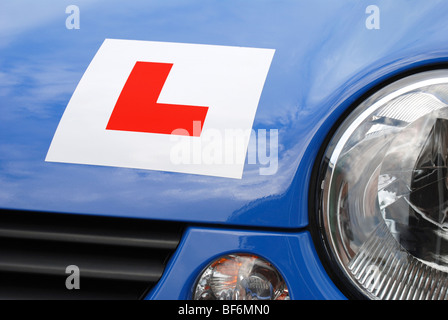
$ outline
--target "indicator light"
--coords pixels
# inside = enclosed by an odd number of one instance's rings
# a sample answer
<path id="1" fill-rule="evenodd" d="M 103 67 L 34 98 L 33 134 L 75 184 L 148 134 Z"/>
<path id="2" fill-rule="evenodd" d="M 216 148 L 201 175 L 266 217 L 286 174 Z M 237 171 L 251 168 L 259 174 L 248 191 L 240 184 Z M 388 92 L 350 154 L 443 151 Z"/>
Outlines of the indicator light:
<path id="1" fill-rule="evenodd" d="M 286 284 L 281 276 L 272 264 L 261 258 L 253 255 L 245 254 L 231 254 L 219 258 L 212 262 L 201 274 L 196 284 L 193 298 L 196 300 L 286 300 L 290 298 Z"/>

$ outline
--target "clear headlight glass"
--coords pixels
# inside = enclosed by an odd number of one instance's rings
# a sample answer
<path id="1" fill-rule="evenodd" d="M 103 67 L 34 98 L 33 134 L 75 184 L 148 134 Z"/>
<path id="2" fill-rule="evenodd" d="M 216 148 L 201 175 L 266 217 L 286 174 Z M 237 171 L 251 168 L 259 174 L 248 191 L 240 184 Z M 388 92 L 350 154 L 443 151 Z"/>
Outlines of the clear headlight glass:
<path id="1" fill-rule="evenodd" d="M 448 299 L 448 69 L 425 72 L 402 79 L 382 89 L 359 105 L 337 130 L 328 147 L 325 155 L 320 198 L 319 218 L 330 253 L 351 284 L 366 296 L 373 299 Z"/>

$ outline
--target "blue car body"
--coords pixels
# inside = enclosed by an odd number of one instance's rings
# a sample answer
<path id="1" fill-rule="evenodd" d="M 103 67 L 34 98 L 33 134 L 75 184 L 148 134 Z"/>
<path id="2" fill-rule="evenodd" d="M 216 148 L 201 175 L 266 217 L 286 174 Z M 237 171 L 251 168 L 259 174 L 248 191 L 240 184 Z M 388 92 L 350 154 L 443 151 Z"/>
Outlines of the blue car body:
<path id="1" fill-rule="evenodd" d="M 381 83 L 410 70 L 448 61 L 448 7 L 444 1 L 356 1 L 352 0 L 330 1 L 217 1 L 79 1 L 80 29 L 66 29 L 68 1 L 7 1 L 0 3 L 0 208 L 75 214 L 175 221 L 185 223 L 187 228 L 160 281 L 147 295 L 146 299 L 191 299 L 193 285 L 202 269 L 216 257 L 232 252 L 252 253 L 263 257 L 276 266 L 285 279 L 292 299 L 346 299 L 328 275 L 318 256 L 310 234 L 309 211 L 314 166 L 331 130 L 356 101 Z M 257 109 L 253 129 L 279 129 L 278 171 L 273 175 L 260 175 L 258 170 L 263 164 L 245 164 L 242 180 L 178 173 L 123 168 L 44 162 L 58 124 L 77 85 L 105 38 L 250 47 L 276 49 Z M 373 3 L 380 9 L 380 29 L 366 28 L 366 8 Z"/>

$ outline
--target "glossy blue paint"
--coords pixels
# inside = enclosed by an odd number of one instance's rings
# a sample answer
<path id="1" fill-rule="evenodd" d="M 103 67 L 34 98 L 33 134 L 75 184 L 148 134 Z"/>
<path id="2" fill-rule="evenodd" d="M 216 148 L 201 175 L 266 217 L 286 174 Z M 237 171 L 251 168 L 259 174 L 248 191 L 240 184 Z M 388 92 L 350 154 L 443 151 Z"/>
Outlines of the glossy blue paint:
<path id="1" fill-rule="evenodd" d="M 287 233 L 197 228 L 190 228 L 186 232 L 175 254 L 170 261 L 162 278 L 157 285 L 148 295 L 146 299 L 162 300 L 191 299 L 194 285 L 202 270 L 216 258 L 229 253 L 240 252 L 258 255 L 270 261 L 281 273 L 289 288 L 291 299 L 321 300 L 326 299 L 346 299 L 330 280 L 323 269 L 314 251 L 310 235 L 306 232 L 294 233 Z"/>
<path id="2" fill-rule="evenodd" d="M 263 0 L 241 2 L 236 0 L 144 1 L 77 1 L 81 18 L 79 31 L 65 29 L 66 8 L 72 1 L 24 1 L 2 0 L 0 7 L 0 207 L 33 210 L 227 224 L 295 228 L 308 224 L 308 191 L 312 168 L 316 155 L 331 127 L 352 102 L 377 83 L 403 70 L 435 61 L 446 61 L 448 56 L 447 23 L 448 7 L 444 1 L 379 0 L 374 2 L 381 10 L 381 29 L 368 31 L 365 26 L 367 2 L 350 0 L 330 1 Z M 254 129 L 279 129 L 279 167 L 276 175 L 264 176 L 259 174 L 260 164 L 246 164 L 242 180 L 173 173 L 69 164 L 45 163 L 45 156 L 65 107 L 89 63 L 105 38 L 145 40 L 255 47 L 276 49 L 255 119 Z"/>

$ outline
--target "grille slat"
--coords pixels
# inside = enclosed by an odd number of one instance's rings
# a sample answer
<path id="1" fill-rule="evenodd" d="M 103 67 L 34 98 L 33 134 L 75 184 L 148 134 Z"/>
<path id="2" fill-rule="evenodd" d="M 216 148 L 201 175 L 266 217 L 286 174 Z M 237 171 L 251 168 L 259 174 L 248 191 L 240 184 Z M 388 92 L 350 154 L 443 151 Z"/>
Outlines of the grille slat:
<path id="1" fill-rule="evenodd" d="M 74 215 L 20 211 L 0 210 L 0 299 L 139 299 L 157 283 L 163 272 L 165 264 L 178 245 L 182 232 L 182 225 L 176 223 L 135 219 L 114 218 L 83 215 Z M 68 265 L 77 265 L 80 271 L 80 290 L 68 290 L 64 284 L 69 274 L 64 273 Z"/>
<path id="2" fill-rule="evenodd" d="M 156 248 L 175 249 L 178 243 L 177 239 L 143 239 L 117 236 L 115 237 L 107 236 L 70 233 L 66 233 L 46 231 L 26 230 L 12 230 L 0 228 L 0 238 L 13 238 L 22 239 L 43 240 L 64 242 L 91 243 L 122 246 Z"/>

